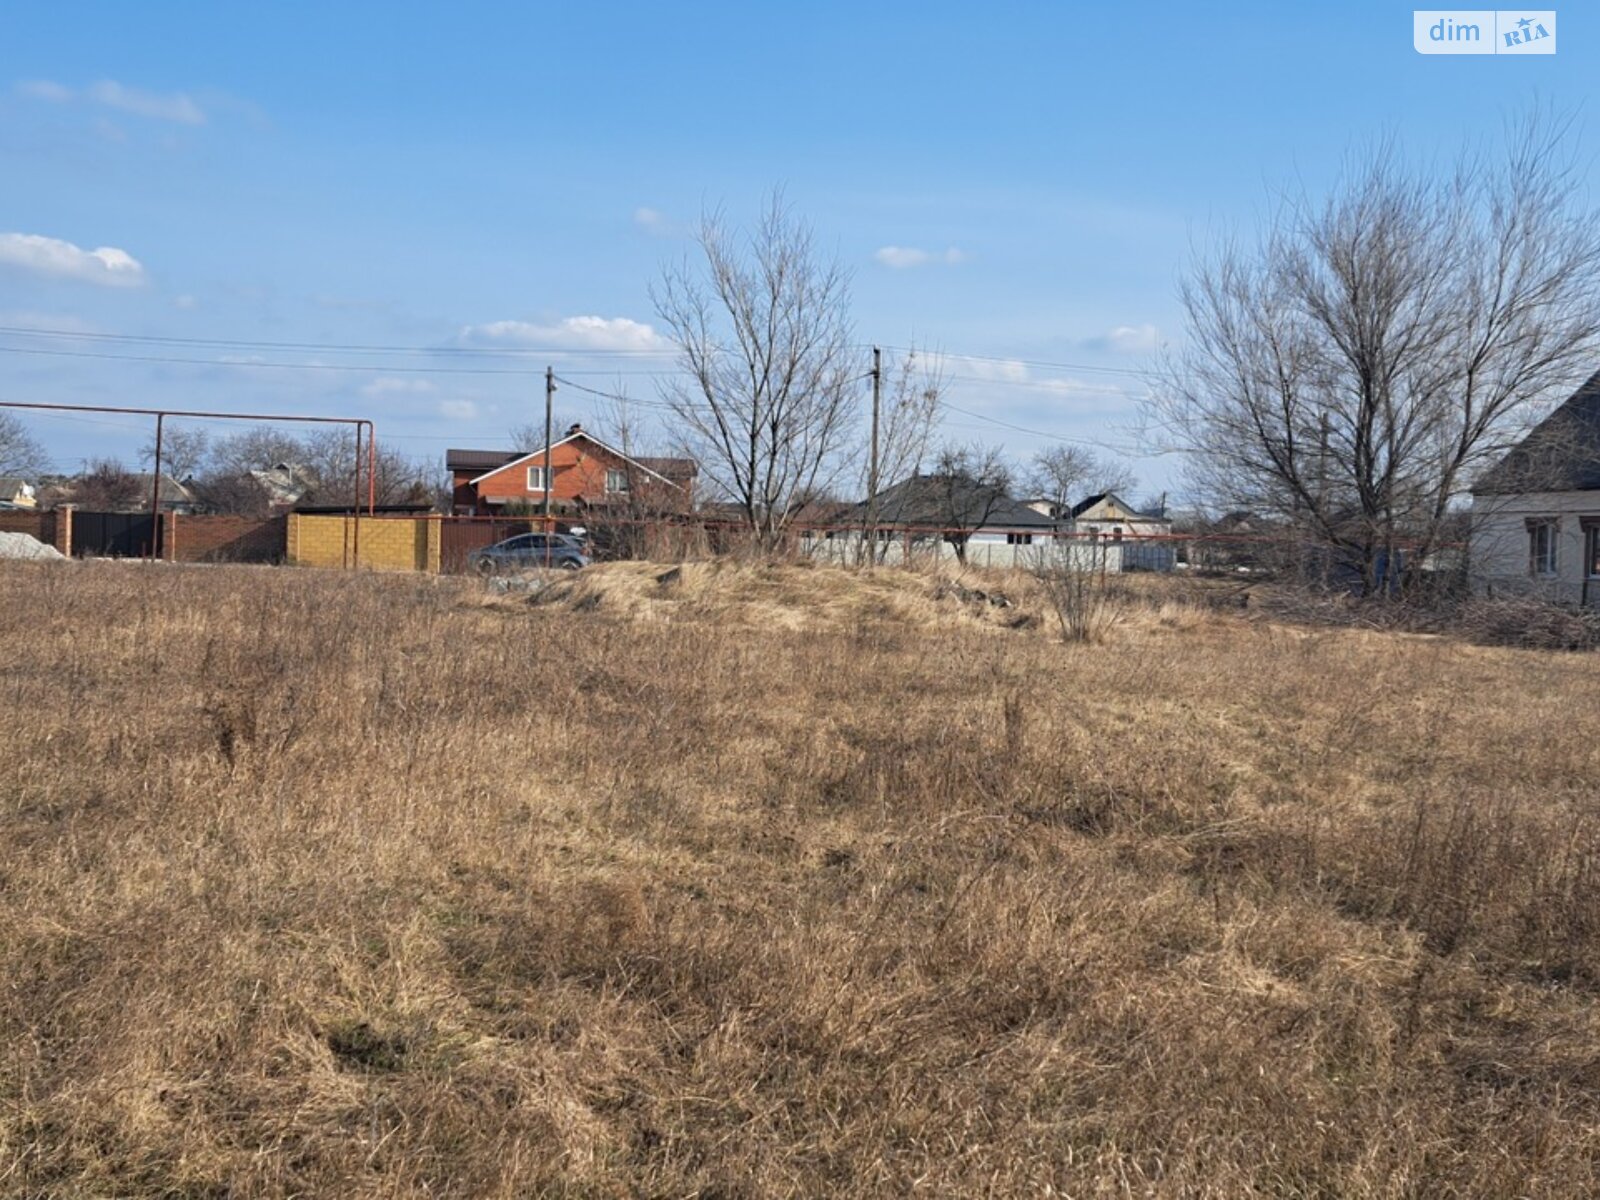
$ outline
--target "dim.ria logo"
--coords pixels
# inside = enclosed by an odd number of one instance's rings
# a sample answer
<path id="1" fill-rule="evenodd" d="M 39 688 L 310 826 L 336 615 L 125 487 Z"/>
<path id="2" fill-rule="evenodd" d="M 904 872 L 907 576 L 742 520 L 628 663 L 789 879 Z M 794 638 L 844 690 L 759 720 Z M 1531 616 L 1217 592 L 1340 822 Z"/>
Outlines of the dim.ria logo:
<path id="1" fill-rule="evenodd" d="M 1555 54 L 1555 10 L 1415 10 L 1414 15 L 1414 47 L 1420 54 Z"/>

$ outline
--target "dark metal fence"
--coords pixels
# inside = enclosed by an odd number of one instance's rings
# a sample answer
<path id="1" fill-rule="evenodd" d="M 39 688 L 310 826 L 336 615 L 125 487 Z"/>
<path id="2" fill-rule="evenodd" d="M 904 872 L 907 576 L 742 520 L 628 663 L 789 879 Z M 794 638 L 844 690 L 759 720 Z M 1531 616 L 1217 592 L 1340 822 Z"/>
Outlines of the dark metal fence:
<path id="1" fill-rule="evenodd" d="M 468 559 L 472 552 L 509 538 L 534 531 L 534 521 L 524 518 L 445 518 L 433 518 L 440 521 L 440 571 L 449 575 L 466 572 Z"/>
<path id="2" fill-rule="evenodd" d="M 150 554 L 152 539 L 155 535 L 155 524 L 149 513 L 90 512 L 76 509 L 72 515 L 72 554 L 77 557 L 140 557 Z"/>

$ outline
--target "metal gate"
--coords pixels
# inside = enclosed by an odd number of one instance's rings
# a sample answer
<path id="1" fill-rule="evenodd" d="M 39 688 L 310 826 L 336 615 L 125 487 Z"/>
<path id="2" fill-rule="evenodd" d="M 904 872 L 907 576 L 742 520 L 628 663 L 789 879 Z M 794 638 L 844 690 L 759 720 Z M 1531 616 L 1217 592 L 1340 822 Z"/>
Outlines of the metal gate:
<path id="1" fill-rule="evenodd" d="M 514 536 L 531 532 L 534 526 L 528 519 L 477 518 L 454 518 L 446 517 L 441 519 L 440 542 L 440 571 L 452 574 L 466 572 L 468 556 L 474 551 Z"/>
<path id="2" fill-rule="evenodd" d="M 141 557 L 149 553 L 156 525 L 150 514 L 131 513 L 87 512 L 79 510 L 72 513 L 72 551 L 74 556 Z"/>

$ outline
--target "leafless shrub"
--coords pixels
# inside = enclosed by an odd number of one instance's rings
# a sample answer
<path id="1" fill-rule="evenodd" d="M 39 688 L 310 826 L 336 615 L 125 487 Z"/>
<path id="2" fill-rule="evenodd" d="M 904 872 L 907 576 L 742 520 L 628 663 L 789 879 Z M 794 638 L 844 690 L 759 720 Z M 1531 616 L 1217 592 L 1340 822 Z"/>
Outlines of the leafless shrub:
<path id="1" fill-rule="evenodd" d="M 1600 612 L 1578 610 L 1533 598 L 1480 598 L 1463 603 L 1457 611 L 1455 625 L 1467 637 L 1482 644 L 1552 650 L 1587 650 L 1600 648 Z"/>
<path id="2" fill-rule="evenodd" d="M 1059 540 L 1038 548 L 1028 568 L 1054 616 L 1060 637 L 1065 642 L 1096 644 L 1103 642 L 1123 615 L 1123 607 L 1107 573 L 1103 550 L 1096 542 Z"/>

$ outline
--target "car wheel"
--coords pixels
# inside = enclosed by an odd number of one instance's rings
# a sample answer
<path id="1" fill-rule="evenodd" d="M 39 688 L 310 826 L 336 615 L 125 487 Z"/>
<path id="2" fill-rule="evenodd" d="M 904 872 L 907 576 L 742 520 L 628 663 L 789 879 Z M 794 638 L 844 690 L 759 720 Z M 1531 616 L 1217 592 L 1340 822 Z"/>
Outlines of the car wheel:
<path id="1" fill-rule="evenodd" d="M 471 564 L 471 569 L 480 576 L 487 576 L 493 573 L 494 569 L 494 565 L 493 560 L 484 557 L 473 560 Z"/>
<path id="2" fill-rule="evenodd" d="M 560 562 L 558 565 L 561 569 L 568 570 L 576 570 L 581 568 L 583 564 L 575 560 L 567 559 Z"/>

